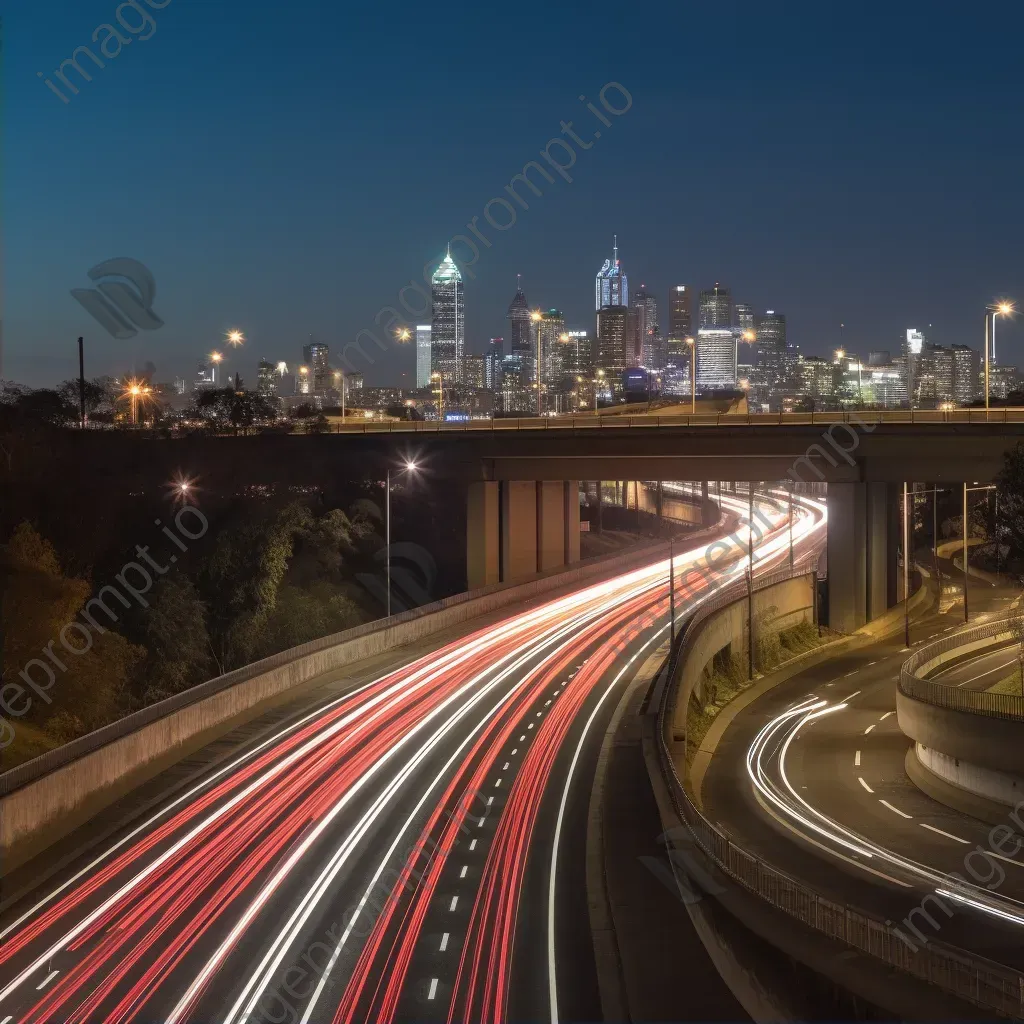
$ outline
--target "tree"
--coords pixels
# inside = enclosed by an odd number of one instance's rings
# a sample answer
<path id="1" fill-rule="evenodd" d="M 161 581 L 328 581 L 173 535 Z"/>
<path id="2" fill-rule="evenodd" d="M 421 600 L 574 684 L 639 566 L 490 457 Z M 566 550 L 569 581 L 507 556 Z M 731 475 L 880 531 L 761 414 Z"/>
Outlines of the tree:
<path id="1" fill-rule="evenodd" d="M 1018 662 L 1021 684 L 1021 696 L 1024 697 L 1024 615 L 1020 614 L 1016 614 L 1009 621 L 1009 631 L 1017 645 Z"/>
<path id="2" fill-rule="evenodd" d="M 277 409 L 272 397 L 259 393 L 229 388 L 210 389 L 200 392 L 193 405 L 191 415 L 210 421 L 221 427 L 231 426 L 237 434 L 240 427 L 244 431 L 259 421 L 272 421 L 276 419 Z"/>
<path id="3" fill-rule="evenodd" d="M 307 433 L 316 434 L 322 434 L 328 432 L 329 428 L 329 424 L 325 415 L 322 412 L 307 424 L 306 429 Z"/>
<path id="4" fill-rule="evenodd" d="M 1018 442 L 1015 446 L 1007 451 L 1005 455 L 1003 468 L 996 479 L 999 511 L 997 530 L 999 536 L 1008 542 L 1012 556 L 1020 557 L 1024 556 L 1024 443 Z"/>
<path id="5" fill-rule="evenodd" d="M 115 396 L 109 385 L 109 379 L 85 380 L 84 386 L 86 415 L 93 420 L 100 414 L 103 419 L 109 418 L 108 414 L 112 414 Z M 78 378 L 63 381 L 56 389 L 57 393 L 68 406 L 75 411 L 77 421 L 80 410 L 80 391 Z"/>

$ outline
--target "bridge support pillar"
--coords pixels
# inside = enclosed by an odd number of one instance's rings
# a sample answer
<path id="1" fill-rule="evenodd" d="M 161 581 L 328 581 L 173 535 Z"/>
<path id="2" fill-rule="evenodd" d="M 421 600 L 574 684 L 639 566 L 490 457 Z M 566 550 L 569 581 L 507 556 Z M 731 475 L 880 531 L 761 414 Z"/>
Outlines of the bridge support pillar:
<path id="1" fill-rule="evenodd" d="M 888 485 L 883 482 L 867 483 L 866 509 L 867 517 L 867 620 L 872 620 L 882 615 L 889 608 L 888 591 L 888 579 L 891 571 L 895 573 L 895 562 L 890 567 L 889 556 L 889 511 L 887 507 Z"/>
<path id="2" fill-rule="evenodd" d="M 829 483 L 827 497 L 828 519 L 827 544 L 829 603 L 829 625 L 842 632 L 853 632 L 865 623 L 867 606 L 866 484 L 858 482 Z"/>
<path id="3" fill-rule="evenodd" d="M 596 481 L 596 501 L 595 514 L 592 523 L 591 529 L 595 532 L 599 534 L 603 532 L 603 489 L 602 480 Z"/>
<path id="4" fill-rule="evenodd" d="M 471 590 L 499 582 L 500 577 L 499 528 L 499 484 L 495 481 L 476 481 L 469 484 L 467 496 L 467 587 Z"/>
<path id="5" fill-rule="evenodd" d="M 536 483 L 537 562 L 536 571 L 543 571 L 564 565 L 566 560 L 566 518 L 565 483 L 561 481 L 540 481 Z"/>
<path id="6" fill-rule="evenodd" d="M 563 482 L 563 493 L 564 513 L 563 517 L 564 529 L 563 541 L 564 547 L 564 563 L 570 565 L 580 560 L 580 504 L 579 481 L 571 480 Z"/>
<path id="7" fill-rule="evenodd" d="M 537 572 L 537 505 L 537 484 L 533 481 L 503 481 L 501 487 L 501 581 L 508 582 L 528 577 Z"/>

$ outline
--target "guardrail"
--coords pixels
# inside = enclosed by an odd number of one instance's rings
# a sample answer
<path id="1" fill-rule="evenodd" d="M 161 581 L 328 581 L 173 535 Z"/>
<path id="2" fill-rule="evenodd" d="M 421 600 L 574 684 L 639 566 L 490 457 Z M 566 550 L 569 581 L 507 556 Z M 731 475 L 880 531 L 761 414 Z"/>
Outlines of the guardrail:
<path id="1" fill-rule="evenodd" d="M 695 612 L 674 647 L 667 670 L 650 696 L 649 713 L 656 714 L 655 740 L 659 765 L 676 813 L 704 854 L 741 887 L 823 935 L 854 948 L 972 1004 L 1005 1016 L 1020 1017 L 1024 1007 L 1024 978 L 1018 972 L 954 947 L 934 941 L 914 950 L 884 920 L 823 897 L 803 883 L 744 851 L 700 812 L 687 795 L 672 758 L 667 731 L 674 717 L 679 671 L 692 646 L 701 621 L 726 605 L 745 598 L 745 591 L 731 585 Z M 773 575 L 785 579 L 798 573 L 786 571 Z M 767 576 L 760 586 L 771 585 Z"/>
<path id="2" fill-rule="evenodd" d="M 938 410 L 863 410 L 807 413 L 702 413 L 662 415 L 654 413 L 636 415 L 605 413 L 571 416 L 503 418 L 457 421 L 417 421 L 397 420 L 348 422 L 332 425 L 331 432 L 346 433 L 447 433 L 552 430 L 586 430 L 621 427 L 641 429 L 674 426 L 750 426 L 829 425 L 846 421 L 864 425 L 895 424 L 1024 424 L 1024 408 L 986 410 L 982 409 Z"/>
<path id="3" fill-rule="evenodd" d="M 909 697 L 937 706 L 992 717 L 1014 720 L 1024 719 L 1024 697 L 1010 694 L 999 694 L 966 689 L 919 676 L 918 671 L 944 654 L 962 647 L 1009 633 L 1010 619 L 1004 618 L 966 629 L 927 645 L 912 654 L 902 666 L 898 684 L 900 692 Z"/>

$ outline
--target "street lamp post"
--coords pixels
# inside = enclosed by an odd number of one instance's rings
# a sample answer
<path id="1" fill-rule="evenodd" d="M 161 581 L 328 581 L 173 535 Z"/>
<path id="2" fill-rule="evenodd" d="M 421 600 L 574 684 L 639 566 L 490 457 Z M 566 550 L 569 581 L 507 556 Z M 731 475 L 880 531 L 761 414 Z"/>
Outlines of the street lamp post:
<path id="1" fill-rule="evenodd" d="M 986 307 L 985 322 L 984 378 L 986 421 L 988 417 L 990 402 L 990 355 L 994 361 L 995 337 L 995 318 L 1000 315 L 1009 316 L 1016 311 L 1011 302 L 1002 302 Z M 991 316 L 991 333 L 990 330 L 990 314 Z"/>
<path id="2" fill-rule="evenodd" d="M 385 515 L 386 523 L 386 607 L 387 618 L 391 617 L 391 573 L 390 569 L 391 563 L 391 468 L 389 467 L 386 473 L 386 511 Z M 409 459 L 404 466 L 401 472 L 415 472 L 418 467 L 415 461 Z"/>
<path id="3" fill-rule="evenodd" d="M 753 585 L 752 587 L 754 562 L 753 519 L 753 506 L 754 484 L 752 480 L 748 485 L 748 568 L 747 578 L 748 586 L 748 660 L 749 678 L 753 680 L 755 672 L 754 626 L 753 619 Z"/>
<path id="4" fill-rule="evenodd" d="M 687 337 L 685 341 L 690 350 L 690 354 L 691 402 L 691 415 L 695 414 L 695 339 L 692 337 Z"/>
<path id="5" fill-rule="evenodd" d="M 968 487 L 965 481 L 963 487 L 962 534 L 963 580 L 964 594 L 964 620 L 966 624 L 969 620 L 968 611 L 968 494 L 977 491 L 988 491 L 996 489 L 996 485 Z"/>
<path id="6" fill-rule="evenodd" d="M 789 534 L 789 560 L 790 572 L 793 573 L 794 563 L 793 526 L 793 483 L 790 479 L 788 490 L 789 506 L 788 504 Z"/>
<path id="7" fill-rule="evenodd" d="M 536 310 L 531 313 L 531 321 L 536 325 L 536 372 L 535 379 L 537 391 L 536 402 L 536 414 L 539 418 L 542 414 L 542 397 L 541 393 L 542 371 L 542 351 L 541 328 L 542 314 Z"/>
<path id="8" fill-rule="evenodd" d="M 594 411 L 596 415 L 598 412 L 598 406 L 599 388 L 604 379 L 605 375 L 604 369 L 598 369 L 596 372 L 597 375 L 593 382 L 594 386 Z"/>

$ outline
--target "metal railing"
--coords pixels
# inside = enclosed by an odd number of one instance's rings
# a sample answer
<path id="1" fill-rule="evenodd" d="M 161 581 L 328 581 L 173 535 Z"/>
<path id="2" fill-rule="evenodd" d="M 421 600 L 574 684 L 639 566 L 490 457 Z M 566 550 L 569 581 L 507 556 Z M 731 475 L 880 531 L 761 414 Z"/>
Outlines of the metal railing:
<path id="1" fill-rule="evenodd" d="M 918 675 L 921 668 L 941 655 L 976 642 L 994 638 L 1009 632 L 1010 620 L 1005 618 L 969 628 L 926 645 L 913 653 L 902 666 L 899 678 L 899 689 L 904 695 L 936 706 L 985 716 L 1016 720 L 1024 720 L 1024 696 L 1009 694 L 999 694 L 962 688 Z"/>
<path id="2" fill-rule="evenodd" d="M 824 425 L 845 422 L 866 425 L 895 424 L 1024 424 L 1024 408 L 998 409 L 920 410 L 850 410 L 808 413 L 729 413 L 725 412 L 661 415 L 655 412 L 635 415 L 610 412 L 575 416 L 551 416 L 449 421 L 367 420 L 332 424 L 331 433 L 450 433 L 552 430 L 583 431 L 606 428 L 624 428 L 646 429 L 676 426 L 686 427 Z"/>
<path id="3" fill-rule="evenodd" d="M 964 950 L 933 941 L 914 950 L 882 919 L 822 896 L 807 885 L 765 863 L 763 859 L 747 853 L 700 812 L 689 797 L 678 775 L 669 745 L 668 730 L 673 720 L 681 666 L 691 651 L 702 621 L 723 607 L 746 596 L 732 585 L 696 611 L 677 641 L 668 666 L 651 698 L 650 710 L 657 715 L 655 734 L 660 769 L 677 813 L 698 846 L 717 867 L 746 890 L 823 935 L 843 943 L 972 1004 L 1004 1016 L 1019 1017 L 1024 1009 L 1024 978 L 1018 972 Z M 784 579 L 800 573 L 787 571 L 773 575 Z M 766 576 L 760 586 L 772 585 Z"/>

